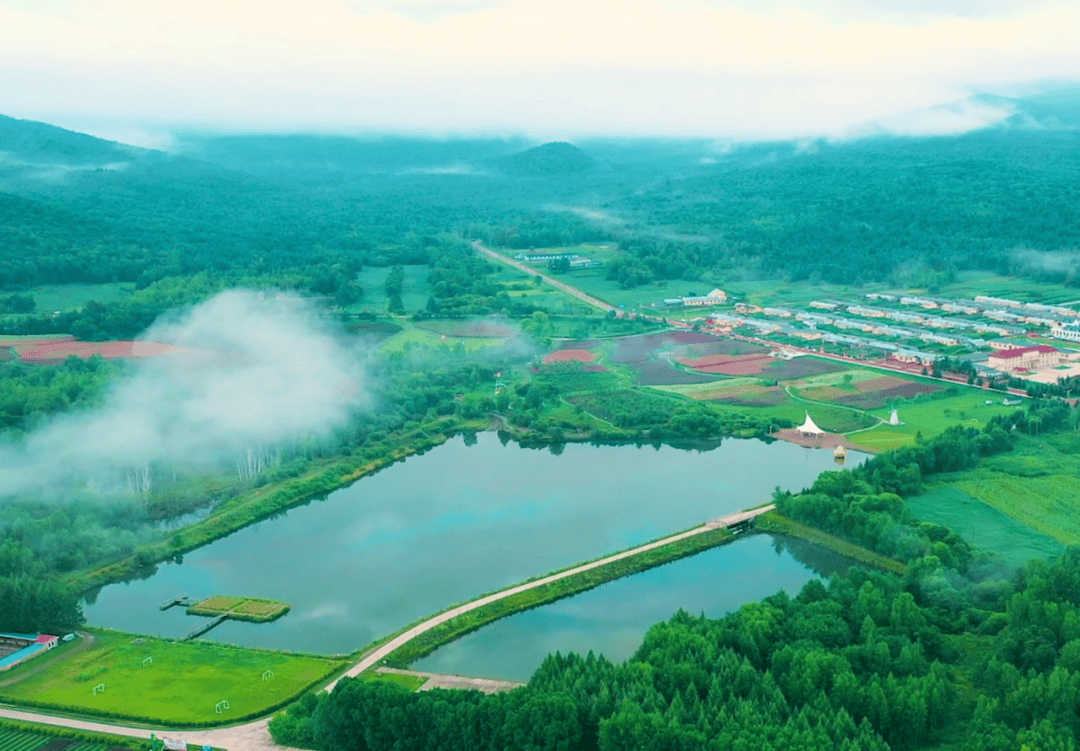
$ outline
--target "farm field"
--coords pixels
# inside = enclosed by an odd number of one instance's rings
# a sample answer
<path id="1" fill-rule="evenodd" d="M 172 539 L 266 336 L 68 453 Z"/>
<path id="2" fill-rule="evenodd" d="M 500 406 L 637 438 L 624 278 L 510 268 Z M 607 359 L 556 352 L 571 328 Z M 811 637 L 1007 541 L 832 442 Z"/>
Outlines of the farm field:
<path id="1" fill-rule="evenodd" d="M 957 386 L 962 392 L 955 396 L 940 396 L 946 385 L 916 376 L 899 376 L 813 357 L 801 357 L 790 360 L 760 360 L 753 354 L 737 355 L 708 355 L 683 361 L 710 370 L 718 368 L 732 371 L 732 375 L 709 383 L 684 383 L 673 381 L 653 388 L 720 405 L 765 409 L 774 417 L 801 422 L 808 411 L 819 426 L 830 432 L 859 431 L 851 437 L 858 444 L 877 450 L 886 450 L 912 443 L 918 431 L 929 437 L 958 422 L 981 426 L 995 414 L 1011 412 L 1013 408 L 1002 406 L 1001 395 Z M 891 414 L 891 403 L 899 406 L 902 425 L 872 427 L 875 417 L 887 421 Z M 734 370 L 743 370 L 742 364 L 753 365 L 754 374 L 734 375 Z M 985 405 L 988 396 L 997 403 Z"/>
<path id="2" fill-rule="evenodd" d="M 67 738 L 60 738 L 31 730 L 9 729 L 0 724 L 0 751 L 104 751 L 115 748 L 137 748 L 139 743 L 132 739 L 127 746 L 120 746 L 99 742 L 90 742 Z"/>
<path id="3" fill-rule="evenodd" d="M 972 298 L 976 295 L 989 295 L 1017 300 L 1052 304 L 1075 301 L 1080 297 L 1075 289 L 1067 289 L 1060 284 L 1040 282 L 1035 280 L 1018 277 L 1002 276 L 990 271 L 962 271 L 957 274 L 957 280 L 945 286 L 936 294 L 943 297 Z"/>
<path id="4" fill-rule="evenodd" d="M 28 362 L 57 362 L 72 356 L 87 358 L 97 355 L 107 359 L 153 357 L 162 355 L 193 354 L 195 350 L 184 349 L 173 345 L 153 342 L 135 341 L 85 342 L 72 339 L 62 339 L 44 340 L 38 339 L 16 344 L 15 348 L 19 358 Z"/>
<path id="5" fill-rule="evenodd" d="M 0 701 L 31 706 L 47 706 L 73 712 L 112 716 L 172 725 L 225 722 L 272 709 L 325 678 L 344 665 L 343 661 L 309 656 L 256 651 L 203 642 L 175 642 L 115 632 L 96 632 L 93 647 L 26 679 L 0 689 Z M 229 708 L 220 714 L 214 708 L 221 700 L 229 701 Z M 269 669 L 273 677 L 262 678 Z"/>

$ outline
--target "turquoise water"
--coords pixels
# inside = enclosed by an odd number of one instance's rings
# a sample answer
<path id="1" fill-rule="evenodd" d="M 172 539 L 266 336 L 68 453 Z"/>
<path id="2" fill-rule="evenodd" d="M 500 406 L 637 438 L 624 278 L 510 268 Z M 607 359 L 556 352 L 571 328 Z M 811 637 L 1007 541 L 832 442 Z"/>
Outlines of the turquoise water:
<path id="1" fill-rule="evenodd" d="M 768 500 L 776 486 L 796 491 L 809 485 L 822 470 L 835 469 L 830 452 L 782 443 L 730 439 L 711 451 L 629 446 L 570 444 L 559 454 L 502 443 L 494 433 L 483 433 L 471 447 L 460 438 L 385 469 L 325 498 L 256 524 L 185 555 L 181 564 L 162 564 L 144 579 L 108 585 L 90 596 L 84 608 L 89 624 L 176 639 L 200 622 L 177 608 L 161 612 L 158 604 L 174 596 L 236 595 L 283 600 L 293 607 L 287 616 L 269 624 L 226 622 L 202 638 L 247 646 L 324 653 L 350 652 L 427 615 L 528 578 L 671 533 Z M 698 598 L 693 582 L 687 580 L 681 606 L 695 612 L 712 606 Z M 777 587 L 769 580 L 753 591 L 756 597 L 770 594 Z M 777 561 L 776 553 L 767 553 L 760 564 Z M 848 468 L 864 458 L 852 452 Z"/>
<path id="2" fill-rule="evenodd" d="M 794 596 L 810 579 L 842 569 L 847 563 L 841 557 L 798 541 L 764 535 L 755 535 L 635 575 L 607 583 L 585 593 L 504 618 L 443 647 L 410 666 L 417 670 L 526 682 L 548 653 L 573 651 L 585 655 L 589 650 L 615 661 L 627 660 L 636 651 L 649 627 L 683 609 L 695 615 L 719 616 L 782 590 Z"/>

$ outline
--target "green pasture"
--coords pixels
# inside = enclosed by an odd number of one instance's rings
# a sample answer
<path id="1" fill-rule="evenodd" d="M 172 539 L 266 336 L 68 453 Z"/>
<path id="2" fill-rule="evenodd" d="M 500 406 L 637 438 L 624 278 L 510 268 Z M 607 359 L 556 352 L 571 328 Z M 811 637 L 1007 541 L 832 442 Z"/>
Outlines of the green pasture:
<path id="1" fill-rule="evenodd" d="M 391 267 L 365 267 L 357 276 L 355 280 L 363 289 L 363 296 L 358 302 L 345 308 L 349 313 L 358 313 L 366 310 L 378 315 L 385 314 L 387 310 L 388 300 L 385 290 L 385 284 L 391 271 Z M 430 267 L 425 264 L 403 265 L 404 277 L 401 297 L 406 313 L 411 314 L 426 307 L 430 292 L 427 282 L 427 277 Z"/>
<path id="2" fill-rule="evenodd" d="M 503 338 L 473 337 L 460 337 L 446 336 L 444 341 L 443 335 L 408 325 L 408 327 L 388 338 L 379 345 L 379 349 L 388 353 L 402 353 L 415 349 L 429 349 L 437 351 L 443 349 L 448 353 L 460 347 L 467 353 L 473 353 L 487 348 L 500 346 L 507 341 Z"/>
<path id="3" fill-rule="evenodd" d="M 46 706 L 70 712 L 111 715 L 171 724 L 228 722 L 233 719 L 271 710 L 344 666 L 345 662 L 311 656 L 258 651 L 198 641 L 176 642 L 98 630 L 92 647 L 17 683 L 0 688 L 0 702 Z M 222 700 L 228 701 L 231 708 L 218 715 L 214 707 Z M 94 688 L 102 684 L 106 686 L 95 695 Z M 262 680 L 267 669 L 274 675 Z"/>
<path id="4" fill-rule="evenodd" d="M 28 293 L 33 296 L 36 304 L 34 315 L 43 314 L 50 314 L 57 311 L 64 312 L 81 309 L 92 300 L 102 303 L 112 303 L 127 297 L 135 288 L 134 283 L 108 283 L 104 284 L 86 284 L 42 285 L 28 289 L 24 294 Z"/>
<path id="5" fill-rule="evenodd" d="M 669 281 L 660 281 L 629 289 L 622 289 L 617 282 L 606 279 L 607 268 L 582 269 L 554 275 L 553 278 L 575 287 L 588 294 L 617 307 L 623 307 L 628 311 L 634 311 L 640 308 L 647 308 L 650 314 L 676 319 L 702 317 L 704 308 L 675 309 L 651 308 L 652 304 L 666 298 L 682 296 L 692 291 L 704 294 L 710 291 L 716 286 L 703 282 Z"/>
<path id="6" fill-rule="evenodd" d="M 918 519 L 937 523 L 950 528 L 977 547 L 1001 555 L 1011 566 L 1018 566 L 1033 558 L 1048 558 L 1062 553 L 1063 545 L 1051 537 L 1036 531 L 989 504 L 966 492 L 956 485 L 937 484 L 918 496 L 906 499 L 907 506 Z"/>

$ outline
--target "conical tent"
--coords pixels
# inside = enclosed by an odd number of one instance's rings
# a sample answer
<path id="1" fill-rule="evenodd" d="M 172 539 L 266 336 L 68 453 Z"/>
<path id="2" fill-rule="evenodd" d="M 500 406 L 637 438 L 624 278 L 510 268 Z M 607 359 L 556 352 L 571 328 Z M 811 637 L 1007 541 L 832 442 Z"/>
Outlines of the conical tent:
<path id="1" fill-rule="evenodd" d="M 898 409 L 893 409 L 890 417 L 889 424 L 894 426 L 900 424 L 898 417 Z"/>
<path id="2" fill-rule="evenodd" d="M 825 432 L 816 425 L 807 412 L 805 422 L 797 428 L 797 429 L 800 434 L 806 436 L 819 436 L 824 434 Z"/>

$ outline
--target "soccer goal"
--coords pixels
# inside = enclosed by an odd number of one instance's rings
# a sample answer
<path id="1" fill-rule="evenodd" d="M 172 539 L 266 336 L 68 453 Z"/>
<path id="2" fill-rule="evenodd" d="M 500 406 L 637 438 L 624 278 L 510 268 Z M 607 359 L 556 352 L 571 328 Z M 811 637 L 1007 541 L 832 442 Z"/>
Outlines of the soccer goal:
<path id="1" fill-rule="evenodd" d="M 222 700 L 216 704 L 215 709 L 216 713 L 220 714 L 224 711 L 230 709 L 230 703 L 226 700 Z"/>
<path id="2" fill-rule="evenodd" d="M 104 691 L 106 687 L 106 683 L 101 683 L 93 688 L 93 695 L 97 695 L 99 693 Z"/>
<path id="3" fill-rule="evenodd" d="M 264 682 L 268 681 L 274 677 L 274 672 L 270 669 L 266 669 L 262 674 L 262 681 Z"/>

